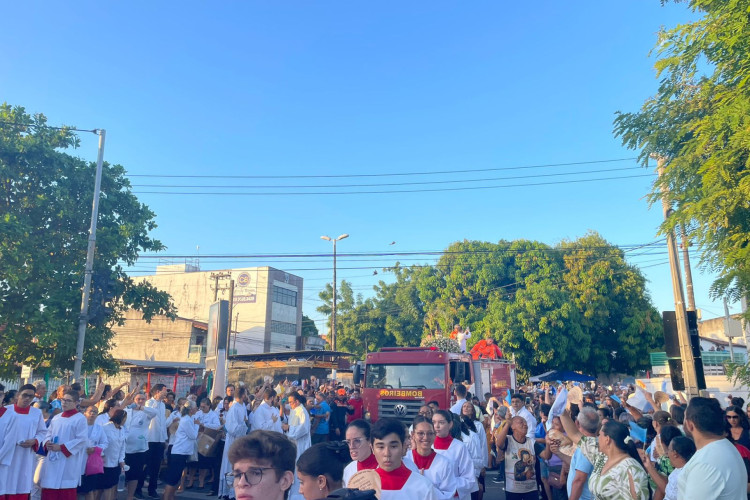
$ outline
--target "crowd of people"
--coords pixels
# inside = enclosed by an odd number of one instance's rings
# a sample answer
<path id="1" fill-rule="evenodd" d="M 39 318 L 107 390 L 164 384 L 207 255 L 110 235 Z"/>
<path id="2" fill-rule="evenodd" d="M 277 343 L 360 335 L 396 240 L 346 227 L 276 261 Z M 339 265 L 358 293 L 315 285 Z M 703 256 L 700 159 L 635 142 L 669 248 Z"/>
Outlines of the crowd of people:
<path id="1" fill-rule="evenodd" d="M 315 380 L 274 382 L 269 378 L 255 388 L 227 385 L 225 397 L 207 398 L 204 387 L 194 386 L 186 396 L 178 398 L 161 383 L 142 390 L 138 383 L 128 392 L 102 384 L 89 396 L 79 385 L 61 386 L 48 398 L 44 382 L 25 385 L 13 394 L 2 394 L 8 404 L 0 408 L 0 499 L 85 500 L 115 500 L 119 486 L 124 486 L 128 500 L 147 497 L 173 500 L 179 491 L 192 488 L 227 499 L 256 498 L 318 500 L 341 488 L 379 484 L 381 499 L 404 498 L 483 500 L 486 479 L 504 485 L 507 500 L 568 500 L 591 499 L 666 500 L 695 498 L 750 499 L 750 423 L 743 399 L 733 398 L 723 404 L 712 398 L 671 396 L 659 390 L 653 394 L 636 387 L 597 388 L 528 386 L 504 399 L 485 394 L 481 401 L 461 384 L 454 386 L 452 404 L 442 409 L 437 401 L 426 402 L 410 423 L 384 417 L 372 424 L 363 418 L 363 405 L 358 388 Z"/>

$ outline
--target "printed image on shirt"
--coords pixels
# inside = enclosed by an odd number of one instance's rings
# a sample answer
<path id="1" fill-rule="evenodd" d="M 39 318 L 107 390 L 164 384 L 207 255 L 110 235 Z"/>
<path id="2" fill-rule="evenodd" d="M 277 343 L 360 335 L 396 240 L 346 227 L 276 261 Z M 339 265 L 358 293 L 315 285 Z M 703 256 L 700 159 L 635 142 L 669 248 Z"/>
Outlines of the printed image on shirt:
<path id="1" fill-rule="evenodd" d="M 518 455 L 513 454 L 512 457 L 515 462 L 514 465 L 514 481 L 520 481 L 535 480 L 535 476 L 534 457 L 528 450 L 520 449 Z"/>

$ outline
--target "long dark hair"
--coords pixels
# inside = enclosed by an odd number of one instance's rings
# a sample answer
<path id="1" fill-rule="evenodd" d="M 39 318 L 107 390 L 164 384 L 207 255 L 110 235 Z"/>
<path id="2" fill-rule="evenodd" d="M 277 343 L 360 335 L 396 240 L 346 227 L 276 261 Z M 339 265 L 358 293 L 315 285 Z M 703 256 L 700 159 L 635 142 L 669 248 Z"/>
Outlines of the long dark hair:
<path id="1" fill-rule="evenodd" d="M 633 458 L 643 467 L 643 464 L 637 450 L 635 443 L 630 436 L 630 432 L 628 427 L 621 423 L 613 420 L 608 420 L 602 427 L 601 432 L 610 438 L 618 449 L 627 453 Z M 631 438 L 626 441 L 626 438 Z"/>
<path id="2" fill-rule="evenodd" d="M 470 417 L 466 415 L 461 415 L 462 431 L 463 432 L 465 427 L 467 431 L 478 432 L 475 425 L 474 420 Z M 469 432 L 464 432 L 467 435 L 469 435 Z"/>
<path id="3" fill-rule="evenodd" d="M 728 406 L 724 412 L 732 411 L 736 413 L 739 417 L 739 423 L 742 428 L 746 430 L 750 430 L 750 422 L 746 414 L 742 410 L 742 409 L 736 406 Z M 731 426 L 726 418 L 727 433 L 730 430 Z"/>
<path id="4" fill-rule="evenodd" d="M 331 441 L 333 442 L 321 443 L 316 444 L 304 451 L 297 461 L 297 470 L 309 476 L 316 477 L 324 475 L 331 491 L 341 487 L 341 483 L 343 476 L 343 471 L 347 464 L 351 462 L 348 445 L 344 442 L 340 441 Z"/>

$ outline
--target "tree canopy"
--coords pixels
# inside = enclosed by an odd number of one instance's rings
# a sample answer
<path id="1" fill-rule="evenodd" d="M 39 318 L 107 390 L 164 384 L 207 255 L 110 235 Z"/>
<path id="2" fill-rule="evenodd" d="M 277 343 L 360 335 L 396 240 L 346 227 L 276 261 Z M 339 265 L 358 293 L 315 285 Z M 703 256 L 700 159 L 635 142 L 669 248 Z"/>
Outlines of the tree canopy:
<path id="1" fill-rule="evenodd" d="M 349 283 L 341 282 L 341 297 L 337 311 L 337 348 L 359 354 L 392 345 L 416 346 L 444 335 L 457 323 L 470 328 L 472 335 L 468 343 L 469 347 L 486 336 L 493 336 L 504 351 L 514 353 L 519 367 L 528 372 L 549 369 L 579 369 L 593 373 L 630 372 L 649 367 L 648 353 L 662 345 L 661 320 L 645 289 L 645 279 L 638 269 L 626 263 L 624 252 L 594 233 L 572 241 L 565 241 L 553 247 L 536 241 L 521 240 L 497 242 L 463 241 L 450 245 L 436 264 L 385 269 L 395 275 L 395 282 L 376 284 L 373 298 L 355 296 Z M 324 303 L 317 311 L 330 316 L 331 285 L 319 294 Z"/>
<path id="2" fill-rule="evenodd" d="M 748 174 L 750 156 L 750 0 L 690 0 L 690 9 L 704 14 L 700 20 L 660 32 L 655 50 L 657 76 L 660 80 L 656 94 L 646 100 L 639 112 L 617 114 L 614 131 L 628 148 L 640 150 L 640 159 L 646 166 L 652 156 L 665 158 L 665 172 L 653 185 L 651 201 L 662 198 L 662 187 L 668 188 L 668 198 L 675 210 L 662 227 L 663 233 L 682 225 L 701 252 L 701 264 L 718 275 L 711 288 L 713 298 L 725 296 L 736 299 L 750 291 L 750 178 Z"/>
<path id="3" fill-rule="evenodd" d="M 72 369 L 75 353 L 96 165 L 73 156 L 63 151 L 78 146 L 79 141 L 72 130 L 49 128 L 42 114 L 31 116 L 23 108 L 2 104 L 0 108 L 0 244 L 0 362 L 0 375 L 13 373 L 16 363 L 24 363 L 38 369 Z M 106 369 L 111 372 L 116 367 L 109 353 L 113 333 L 109 326 L 121 324 L 124 309 L 140 310 L 147 321 L 156 315 L 176 316 L 170 296 L 147 283 L 136 283 L 124 273 L 122 265 L 133 265 L 141 251 L 160 251 L 165 247 L 148 233 L 156 227 L 153 213 L 133 195 L 123 166 L 105 164 L 103 170 L 89 320 L 83 359 L 84 370 Z"/>

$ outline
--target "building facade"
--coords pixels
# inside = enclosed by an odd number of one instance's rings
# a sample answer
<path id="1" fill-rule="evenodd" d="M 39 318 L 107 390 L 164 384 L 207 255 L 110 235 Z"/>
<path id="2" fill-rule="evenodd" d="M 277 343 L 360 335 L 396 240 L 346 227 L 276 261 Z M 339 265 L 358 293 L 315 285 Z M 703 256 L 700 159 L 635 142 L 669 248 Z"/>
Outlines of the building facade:
<path id="1" fill-rule="evenodd" d="M 303 278 L 271 267 L 259 267 L 209 271 L 201 271 L 195 266 L 182 264 L 158 266 L 155 274 L 136 278 L 172 295 L 180 321 L 191 322 L 191 329 L 196 324 L 208 324 L 209 306 L 217 300 L 232 300 L 231 304 L 229 354 L 250 354 L 299 350 L 302 346 L 301 327 L 302 321 Z M 116 334 L 114 356 L 119 359 L 141 359 L 152 354 L 154 360 L 185 361 L 196 362 L 196 353 L 202 352 L 201 362 L 205 357 L 206 335 L 200 340 L 191 333 L 190 345 L 186 343 L 186 325 L 177 327 L 165 318 L 155 318 L 150 324 L 140 319 L 137 313 L 128 317 L 124 326 L 114 328 Z M 187 344 L 187 358 L 180 354 L 185 350 L 182 342 Z M 138 351 L 139 356 L 132 356 L 131 347 Z M 230 295 L 230 284 L 233 280 L 235 289 Z M 181 346 L 177 348 L 165 348 L 172 344 Z"/>

